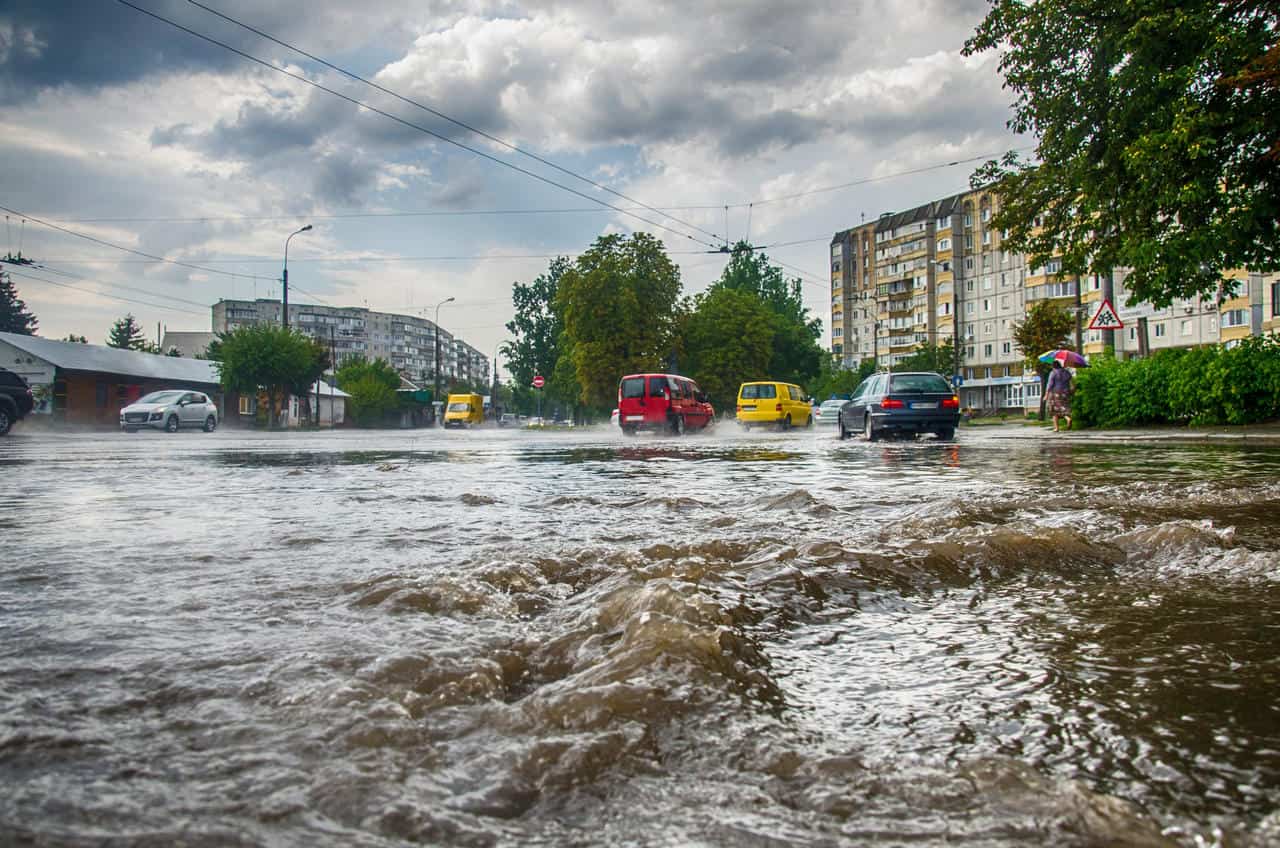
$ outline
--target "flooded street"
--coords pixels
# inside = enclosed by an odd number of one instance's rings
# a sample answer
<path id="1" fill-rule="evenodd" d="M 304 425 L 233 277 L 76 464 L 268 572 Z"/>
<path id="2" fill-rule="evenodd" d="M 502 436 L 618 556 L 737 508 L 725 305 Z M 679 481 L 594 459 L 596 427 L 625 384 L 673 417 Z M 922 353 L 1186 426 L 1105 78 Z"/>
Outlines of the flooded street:
<path id="1" fill-rule="evenodd" d="M 706 435 L 627 438 L 605 427 L 553 433 L 499 430 L 318 433 L 42 434 L 20 428 L 0 443 L 0 843 L 23 845 L 985 845 L 1277 845 L 1280 824 L 1280 446 L 1107 443 L 974 427 L 952 442 L 840 442 L 830 429 L 743 434 L 724 424 Z"/>

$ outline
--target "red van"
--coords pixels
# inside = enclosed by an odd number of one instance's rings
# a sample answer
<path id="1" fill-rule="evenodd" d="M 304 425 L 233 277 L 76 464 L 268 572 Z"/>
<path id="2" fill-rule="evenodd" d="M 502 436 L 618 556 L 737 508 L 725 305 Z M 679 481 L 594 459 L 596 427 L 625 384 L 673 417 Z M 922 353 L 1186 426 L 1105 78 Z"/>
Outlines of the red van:
<path id="1" fill-rule="evenodd" d="M 714 409 L 705 395 L 692 380 L 677 374 L 629 374 L 621 379 L 618 394 L 619 424 L 624 434 L 633 435 L 640 430 L 652 430 L 677 434 L 702 429 L 714 423 Z"/>

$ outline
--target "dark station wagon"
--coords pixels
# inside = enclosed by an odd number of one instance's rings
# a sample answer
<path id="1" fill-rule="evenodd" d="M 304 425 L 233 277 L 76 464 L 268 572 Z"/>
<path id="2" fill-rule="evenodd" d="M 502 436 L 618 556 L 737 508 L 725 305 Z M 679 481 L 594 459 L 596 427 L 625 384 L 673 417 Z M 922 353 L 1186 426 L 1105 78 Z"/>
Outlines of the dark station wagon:
<path id="1" fill-rule="evenodd" d="M 960 419 L 959 398 L 946 378 L 934 372 L 876 373 L 862 382 L 850 400 L 841 407 L 838 422 L 840 438 L 844 439 L 855 433 L 861 432 L 869 442 L 887 433 L 910 434 L 932 432 L 942 439 L 952 439 Z"/>

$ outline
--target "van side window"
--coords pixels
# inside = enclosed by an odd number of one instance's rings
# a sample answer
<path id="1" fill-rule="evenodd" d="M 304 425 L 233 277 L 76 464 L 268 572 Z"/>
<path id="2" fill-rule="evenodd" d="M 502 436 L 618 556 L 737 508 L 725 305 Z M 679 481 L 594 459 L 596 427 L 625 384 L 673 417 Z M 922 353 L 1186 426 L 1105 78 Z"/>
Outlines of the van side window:
<path id="1" fill-rule="evenodd" d="M 651 377 L 649 380 L 649 396 L 654 397 L 661 396 L 666 394 L 667 382 L 665 377 Z"/>
<path id="2" fill-rule="evenodd" d="M 795 386 L 788 386 L 789 398 L 794 401 L 803 401 L 803 396 L 801 390 Z"/>

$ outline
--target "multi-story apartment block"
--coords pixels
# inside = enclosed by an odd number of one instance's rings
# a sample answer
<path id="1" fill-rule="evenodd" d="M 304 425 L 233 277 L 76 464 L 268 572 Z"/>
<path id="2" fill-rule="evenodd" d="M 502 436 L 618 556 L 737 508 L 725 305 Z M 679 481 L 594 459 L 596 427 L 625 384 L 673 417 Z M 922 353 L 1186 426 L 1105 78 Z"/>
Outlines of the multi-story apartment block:
<path id="1" fill-rule="evenodd" d="M 384 358 L 400 373 L 411 380 L 432 381 L 438 370 L 442 379 L 463 380 L 473 385 L 488 385 L 490 368 L 486 357 L 425 317 L 380 312 L 358 307 L 338 307 L 290 303 L 289 308 L 290 326 L 332 347 L 337 363 L 353 357 Z M 212 306 L 212 328 L 215 333 L 261 322 L 280 323 L 282 306 L 279 300 L 259 299 L 254 301 L 222 300 Z"/>

